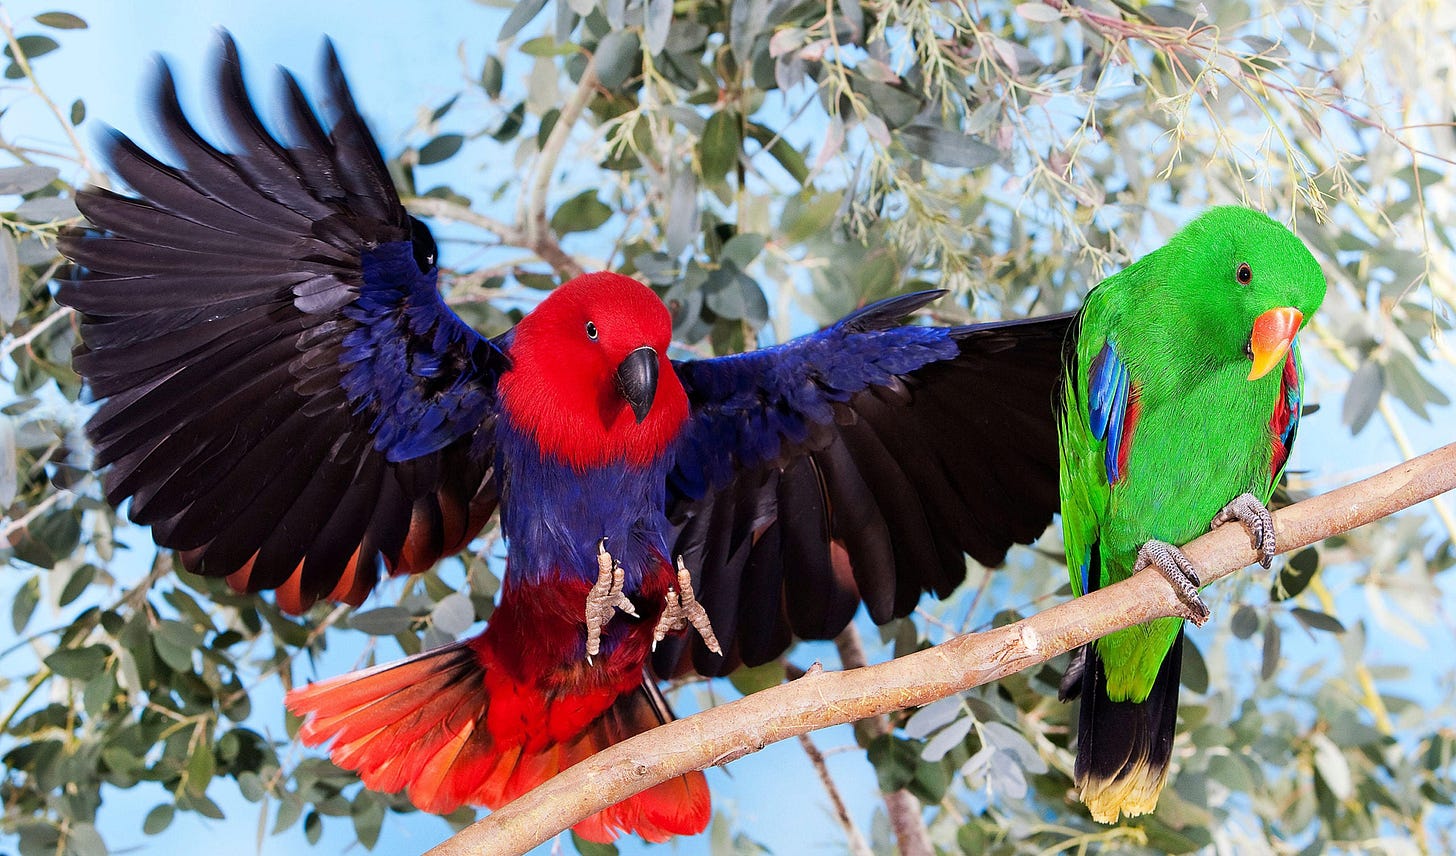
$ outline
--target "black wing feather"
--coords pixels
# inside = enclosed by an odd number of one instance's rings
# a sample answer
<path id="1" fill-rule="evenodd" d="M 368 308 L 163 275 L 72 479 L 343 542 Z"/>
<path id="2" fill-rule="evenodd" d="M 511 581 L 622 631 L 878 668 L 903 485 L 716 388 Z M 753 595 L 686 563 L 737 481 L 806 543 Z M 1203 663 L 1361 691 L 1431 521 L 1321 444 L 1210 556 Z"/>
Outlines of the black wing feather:
<path id="1" fill-rule="evenodd" d="M 103 143 L 103 156 L 136 197 L 90 188 L 78 200 L 92 227 L 65 234 L 61 248 L 74 263 L 57 297 L 82 312 L 82 340 L 73 363 L 103 403 L 88 426 L 112 503 L 131 497 L 132 520 L 152 526 L 158 543 L 181 550 L 187 567 L 251 591 L 279 588 L 279 603 L 296 611 L 325 596 L 358 604 L 378 579 L 381 561 L 395 572 L 422 570 L 473 537 L 495 508 L 492 434 L 495 379 L 508 362 L 497 346 L 474 333 L 447 309 L 435 289 L 432 237 L 405 213 L 377 147 L 355 106 L 332 46 L 325 53 L 328 125 L 320 121 L 294 77 L 284 72 L 284 140 L 268 132 L 247 94 L 236 45 L 224 34 L 216 87 L 228 150 L 204 140 L 181 110 L 172 73 L 162 64 L 154 95 L 155 116 L 176 166 L 160 161 L 115 131 Z M 414 375 L 416 364 L 457 370 L 455 377 Z M 363 274 L 367 253 L 383 273 Z"/>

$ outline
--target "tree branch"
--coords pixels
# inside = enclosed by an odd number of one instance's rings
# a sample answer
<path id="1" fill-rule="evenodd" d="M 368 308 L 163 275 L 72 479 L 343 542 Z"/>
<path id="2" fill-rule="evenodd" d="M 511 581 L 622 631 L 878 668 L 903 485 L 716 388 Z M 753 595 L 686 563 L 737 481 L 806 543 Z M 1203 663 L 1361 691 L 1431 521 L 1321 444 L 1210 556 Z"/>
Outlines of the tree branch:
<path id="1" fill-rule="evenodd" d="M 933 852 L 919 799 L 906 790 L 902 789 L 891 792 L 883 792 L 882 797 L 901 856 L 928 856 Z M 852 622 L 834 639 L 844 670 L 863 668 L 868 665 L 860 635 Z M 889 733 L 891 729 L 888 717 L 883 714 L 863 719 L 858 725 L 866 731 L 871 738 Z"/>
<path id="2" fill-rule="evenodd" d="M 428 856 L 523 853 L 588 816 L 649 787 L 692 770 L 724 764 L 776 742 L 817 729 L 924 704 L 1015 673 L 1119 629 L 1156 618 L 1183 615 L 1183 605 L 1157 570 L 1147 569 L 1122 582 L 1060 604 L 1021 621 L 983 633 L 962 635 L 935 647 L 881 664 L 840 672 L 811 672 L 802 678 L 665 725 L 612 746 L 574 766 L 430 850 Z M 1363 480 L 1275 512 L 1278 551 L 1283 553 L 1347 531 L 1456 488 L 1456 442 Z M 1183 549 L 1209 584 L 1255 562 L 1257 557 L 1242 526 L 1226 526 L 1200 537 Z"/>

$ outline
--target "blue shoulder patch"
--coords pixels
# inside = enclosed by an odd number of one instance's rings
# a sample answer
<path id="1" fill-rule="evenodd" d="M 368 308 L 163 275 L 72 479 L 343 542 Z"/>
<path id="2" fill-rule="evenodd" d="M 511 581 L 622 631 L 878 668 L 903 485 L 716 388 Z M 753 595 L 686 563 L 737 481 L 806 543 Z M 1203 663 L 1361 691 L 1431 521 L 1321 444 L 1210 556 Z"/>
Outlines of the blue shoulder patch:
<path id="1" fill-rule="evenodd" d="M 1124 446 L 1136 415 L 1129 416 L 1129 409 L 1133 399 L 1130 376 L 1113 343 L 1109 339 L 1088 369 L 1088 410 L 1089 424 L 1094 438 L 1104 443 L 1104 468 L 1109 484 L 1116 484 L 1122 476 L 1125 463 L 1125 451 Z"/>
<path id="2" fill-rule="evenodd" d="M 433 453 L 478 427 L 493 405 L 495 380 L 509 362 L 501 350 L 466 324 L 446 306 L 437 289 L 435 268 L 423 273 L 415 260 L 411 241 L 385 243 L 361 253 L 362 280 L 357 298 L 342 313 L 359 326 L 345 336 L 340 360 L 345 370 L 341 383 L 357 412 L 371 411 L 375 447 L 394 463 Z"/>

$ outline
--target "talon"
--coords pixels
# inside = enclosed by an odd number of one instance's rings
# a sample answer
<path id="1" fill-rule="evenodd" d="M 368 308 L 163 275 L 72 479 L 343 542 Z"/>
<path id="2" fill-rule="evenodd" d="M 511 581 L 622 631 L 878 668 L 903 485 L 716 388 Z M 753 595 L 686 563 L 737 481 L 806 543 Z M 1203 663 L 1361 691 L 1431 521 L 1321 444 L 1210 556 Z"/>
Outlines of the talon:
<path id="1" fill-rule="evenodd" d="M 652 647 L 654 651 L 658 643 L 669 633 L 684 629 L 690 623 L 697 631 L 710 651 L 721 656 L 722 651 L 705 610 L 697 600 L 691 582 L 691 577 L 680 555 L 676 560 L 677 576 L 677 589 L 670 588 L 664 597 L 664 608 L 654 630 Z"/>
<path id="2" fill-rule="evenodd" d="M 599 575 L 586 597 L 585 622 L 587 629 L 586 658 L 589 665 L 593 664 L 593 658 L 599 653 L 601 633 L 619 609 L 631 616 L 638 617 L 635 607 L 623 592 L 625 575 L 623 570 L 606 549 L 607 538 L 603 537 L 598 543 L 597 552 Z"/>
<path id="3" fill-rule="evenodd" d="M 1224 524 L 1236 520 L 1242 523 L 1249 532 L 1251 539 L 1251 546 L 1260 553 L 1259 564 L 1269 570 L 1273 558 L 1277 553 L 1274 525 L 1271 513 L 1253 494 L 1246 492 L 1236 497 L 1217 513 L 1210 524 L 1210 530 L 1215 529 Z"/>
<path id="4" fill-rule="evenodd" d="M 1210 618 L 1211 612 L 1198 593 L 1200 582 L 1196 567 L 1178 548 L 1161 541 L 1149 540 L 1139 549 L 1132 573 L 1136 573 L 1151 565 L 1166 578 L 1188 610 L 1187 618 L 1200 626 Z"/>

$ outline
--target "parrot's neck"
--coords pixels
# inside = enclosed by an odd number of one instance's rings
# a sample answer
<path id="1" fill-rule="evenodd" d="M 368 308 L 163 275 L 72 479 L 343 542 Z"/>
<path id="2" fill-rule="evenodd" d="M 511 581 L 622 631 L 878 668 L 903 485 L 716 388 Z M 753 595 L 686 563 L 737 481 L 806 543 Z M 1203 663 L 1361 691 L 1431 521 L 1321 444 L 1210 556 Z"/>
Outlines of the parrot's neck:
<path id="1" fill-rule="evenodd" d="M 643 587 L 645 576 L 670 573 L 667 540 L 669 525 L 663 511 L 670 455 L 660 455 L 641 465 L 621 461 L 580 469 L 543 451 L 530 436 L 513 425 L 508 415 L 497 422 L 497 470 L 501 488 L 501 521 L 508 545 L 508 576 L 519 584 L 536 584 L 553 577 L 592 582 L 598 577 L 597 546 L 602 537 L 608 539 L 607 548 L 625 571 L 625 591 L 631 595 Z"/>

